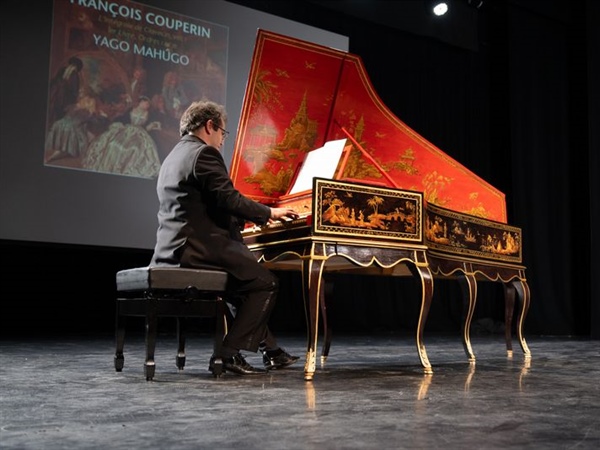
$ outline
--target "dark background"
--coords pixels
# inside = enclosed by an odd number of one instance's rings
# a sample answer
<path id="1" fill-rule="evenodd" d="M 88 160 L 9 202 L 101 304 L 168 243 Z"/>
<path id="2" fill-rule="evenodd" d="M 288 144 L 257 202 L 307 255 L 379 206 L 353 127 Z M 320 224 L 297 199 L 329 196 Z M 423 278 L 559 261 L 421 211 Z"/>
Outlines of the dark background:
<path id="1" fill-rule="evenodd" d="M 426 3 L 419 0 L 397 1 L 232 1 L 242 5 L 350 37 L 350 52 L 361 56 L 374 87 L 385 104 L 406 124 L 506 194 L 509 224 L 523 228 L 523 257 L 531 293 L 531 306 L 525 324 L 526 335 L 571 335 L 600 338 L 600 294 L 596 278 L 600 273 L 598 231 L 600 224 L 600 136 L 600 28 L 594 24 L 600 19 L 600 2 L 589 0 L 486 0 L 478 8 L 468 0 L 456 0 L 458 13 L 442 23 L 416 13 Z M 114 326 L 114 273 L 123 268 L 147 265 L 152 249 L 146 250 L 0 240 L 2 301 L 0 335 L 84 332 L 111 332 Z M 363 332 L 412 330 L 418 313 L 418 295 L 414 280 L 344 276 L 337 280 L 330 305 L 334 330 Z M 432 308 L 425 332 L 459 332 L 463 304 L 458 286 L 452 281 L 436 281 Z M 280 273 L 283 287 L 271 326 L 277 332 L 305 330 L 299 273 Z M 485 283 L 480 287 L 473 331 L 500 332 L 503 319 L 502 289 L 499 284 Z M 2 79 L 15 76 L 16 62 L 8 63 L 2 54 Z M 45 108 L 45 98 L 37 105 L 23 106 L 23 121 L 31 107 Z M 32 21 L 43 21 L 31 7 Z M 3 126 L 0 133 L 11 133 Z"/>

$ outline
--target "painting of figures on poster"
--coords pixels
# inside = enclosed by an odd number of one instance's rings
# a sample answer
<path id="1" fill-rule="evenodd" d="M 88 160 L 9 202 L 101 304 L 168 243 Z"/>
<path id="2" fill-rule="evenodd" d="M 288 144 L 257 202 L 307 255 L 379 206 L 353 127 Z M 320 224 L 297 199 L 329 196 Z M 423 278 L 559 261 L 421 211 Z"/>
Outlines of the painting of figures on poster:
<path id="1" fill-rule="evenodd" d="M 156 177 L 161 163 L 179 138 L 179 118 L 190 103 L 205 98 L 225 105 L 228 52 L 228 27 L 126 0 L 96 1 L 54 0 L 45 143 L 43 154 L 44 165 L 48 166 L 152 179 Z"/>

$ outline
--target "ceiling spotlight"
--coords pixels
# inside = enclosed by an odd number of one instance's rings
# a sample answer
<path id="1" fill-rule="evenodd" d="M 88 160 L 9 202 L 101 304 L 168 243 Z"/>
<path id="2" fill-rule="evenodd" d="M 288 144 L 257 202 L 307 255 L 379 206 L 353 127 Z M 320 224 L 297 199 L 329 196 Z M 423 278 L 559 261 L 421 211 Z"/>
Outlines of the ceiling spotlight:
<path id="1" fill-rule="evenodd" d="M 432 9 L 433 13 L 437 16 L 441 16 L 447 13 L 448 9 L 448 5 L 447 2 L 444 2 L 440 1 L 438 2 L 433 2 L 432 6 L 433 5 Z"/>

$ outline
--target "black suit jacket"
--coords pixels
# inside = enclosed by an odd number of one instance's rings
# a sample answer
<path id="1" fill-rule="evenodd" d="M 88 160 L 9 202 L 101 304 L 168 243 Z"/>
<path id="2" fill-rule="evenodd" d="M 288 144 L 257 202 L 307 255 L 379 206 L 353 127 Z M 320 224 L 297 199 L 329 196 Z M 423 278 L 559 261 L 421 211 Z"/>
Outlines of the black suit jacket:
<path id="1" fill-rule="evenodd" d="M 242 241 L 240 231 L 240 223 L 250 221 L 260 225 L 265 224 L 270 216 L 270 208 L 243 196 L 234 186 L 220 151 L 192 135 L 185 135 L 162 163 L 157 183 L 157 191 L 159 203 L 157 239 L 151 265 L 163 265 L 187 267 L 223 268 L 241 281 L 255 278 L 259 263 Z"/>

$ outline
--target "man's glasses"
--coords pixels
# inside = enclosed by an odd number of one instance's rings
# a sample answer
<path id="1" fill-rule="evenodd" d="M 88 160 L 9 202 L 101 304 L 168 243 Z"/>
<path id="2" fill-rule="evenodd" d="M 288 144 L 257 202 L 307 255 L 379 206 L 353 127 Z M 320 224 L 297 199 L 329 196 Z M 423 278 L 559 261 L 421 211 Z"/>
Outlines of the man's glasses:
<path id="1" fill-rule="evenodd" d="M 221 130 L 223 138 L 226 138 L 229 134 L 230 132 L 223 128 L 215 124 L 216 127 Z"/>

